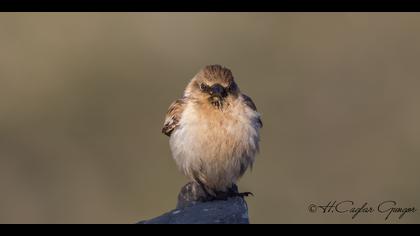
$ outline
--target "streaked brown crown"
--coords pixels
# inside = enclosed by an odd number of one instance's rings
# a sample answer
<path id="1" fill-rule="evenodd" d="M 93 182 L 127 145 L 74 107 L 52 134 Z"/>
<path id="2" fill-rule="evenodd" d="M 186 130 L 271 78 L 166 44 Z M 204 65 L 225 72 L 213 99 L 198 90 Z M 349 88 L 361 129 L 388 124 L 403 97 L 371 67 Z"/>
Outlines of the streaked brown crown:
<path id="1" fill-rule="evenodd" d="M 207 81 L 211 83 L 219 83 L 226 86 L 230 85 L 231 83 L 234 79 L 232 72 L 227 68 L 220 65 L 209 65 L 205 67 L 197 74 L 196 78 L 201 80 L 203 81 Z"/>

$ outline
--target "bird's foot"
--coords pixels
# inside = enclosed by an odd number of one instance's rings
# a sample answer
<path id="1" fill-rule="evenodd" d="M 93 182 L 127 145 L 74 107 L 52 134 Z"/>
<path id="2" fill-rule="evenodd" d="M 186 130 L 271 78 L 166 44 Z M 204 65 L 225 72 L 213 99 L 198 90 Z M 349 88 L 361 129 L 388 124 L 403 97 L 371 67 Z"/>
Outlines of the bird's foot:
<path id="1" fill-rule="evenodd" d="M 244 197 L 250 197 L 250 196 L 254 197 L 254 194 L 251 192 L 242 192 L 244 193 L 239 193 L 239 196 Z"/>
<path id="2" fill-rule="evenodd" d="M 255 195 L 251 192 L 246 192 L 240 193 L 238 190 L 238 188 L 235 184 L 232 188 L 228 189 L 228 192 L 226 193 L 228 196 L 228 198 L 240 197 L 243 198 L 251 196 L 253 196 Z"/>
<path id="3" fill-rule="evenodd" d="M 226 201 L 233 196 L 232 195 L 230 192 L 215 192 L 215 195 L 214 196 L 210 196 L 210 198 L 214 201 Z"/>
<path id="4" fill-rule="evenodd" d="M 201 184 L 195 182 L 191 182 L 184 186 L 180 193 L 178 197 L 178 208 L 182 208 L 196 203 L 197 202 L 223 201 L 227 201 L 230 198 L 234 198 L 238 197 L 243 198 L 251 196 L 254 196 L 254 194 L 250 192 L 246 192 L 240 193 L 238 190 L 238 186 L 234 185 L 226 191 L 214 191 L 210 192 Z"/>
<path id="5" fill-rule="evenodd" d="M 245 192 L 241 193 L 237 192 L 232 192 L 228 195 L 231 197 L 239 197 L 243 198 L 253 196 L 255 195 L 251 192 Z"/>
<path id="6" fill-rule="evenodd" d="M 209 193 L 209 192 L 205 187 L 205 186 L 197 182 L 190 182 L 181 189 L 181 191 L 178 196 L 178 203 L 177 207 L 178 209 L 193 205 L 197 203 L 198 202 L 207 202 L 221 200 L 227 200 L 229 196 L 218 193 L 220 194 L 214 193 Z"/>

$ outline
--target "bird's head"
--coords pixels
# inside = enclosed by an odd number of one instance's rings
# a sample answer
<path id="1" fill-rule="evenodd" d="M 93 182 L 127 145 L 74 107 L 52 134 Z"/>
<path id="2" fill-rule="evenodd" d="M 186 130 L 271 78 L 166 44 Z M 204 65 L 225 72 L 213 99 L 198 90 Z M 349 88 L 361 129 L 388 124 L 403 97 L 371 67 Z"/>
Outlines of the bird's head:
<path id="1" fill-rule="evenodd" d="M 215 108 L 221 109 L 237 98 L 240 92 L 238 87 L 234 80 L 232 72 L 228 69 L 219 65 L 209 65 L 200 70 L 197 75 L 193 78 L 186 88 L 185 95 L 192 98 L 197 100 L 203 103 L 207 103 L 211 104 Z"/>

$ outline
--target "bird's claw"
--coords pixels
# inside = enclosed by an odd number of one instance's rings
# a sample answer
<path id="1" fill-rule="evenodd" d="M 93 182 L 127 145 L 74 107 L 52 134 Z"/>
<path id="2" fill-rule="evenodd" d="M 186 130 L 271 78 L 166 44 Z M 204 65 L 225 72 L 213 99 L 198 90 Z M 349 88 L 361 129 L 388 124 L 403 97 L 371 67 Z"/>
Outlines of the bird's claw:
<path id="1" fill-rule="evenodd" d="M 254 197 L 254 194 L 251 192 L 245 192 L 237 194 L 242 197 L 247 197 L 251 196 Z"/>

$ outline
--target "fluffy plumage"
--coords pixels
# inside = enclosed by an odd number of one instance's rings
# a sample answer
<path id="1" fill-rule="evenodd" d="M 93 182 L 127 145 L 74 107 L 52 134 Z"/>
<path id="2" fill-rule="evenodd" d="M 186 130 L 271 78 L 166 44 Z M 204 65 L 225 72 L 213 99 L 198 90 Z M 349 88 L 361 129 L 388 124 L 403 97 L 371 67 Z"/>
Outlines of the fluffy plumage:
<path id="1" fill-rule="evenodd" d="M 185 89 L 183 98 L 175 101 L 171 104 L 167 112 L 162 132 L 170 137 L 170 145 L 173 157 L 180 169 L 188 178 L 201 184 L 212 194 L 226 191 L 234 185 L 253 164 L 259 148 L 259 130 L 262 126 L 262 121 L 255 105 L 251 98 L 242 93 L 239 89 L 230 70 L 218 65 L 212 65 L 204 68 L 192 79 Z"/>

